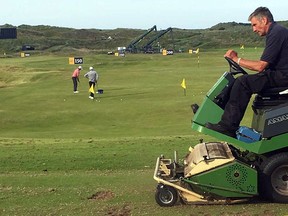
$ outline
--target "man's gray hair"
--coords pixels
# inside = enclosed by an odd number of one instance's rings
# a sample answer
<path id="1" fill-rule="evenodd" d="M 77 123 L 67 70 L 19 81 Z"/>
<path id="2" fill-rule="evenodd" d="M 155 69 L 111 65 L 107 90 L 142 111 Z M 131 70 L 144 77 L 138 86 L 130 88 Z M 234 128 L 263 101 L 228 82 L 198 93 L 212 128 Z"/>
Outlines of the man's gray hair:
<path id="1" fill-rule="evenodd" d="M 259 7 L 252 13 L 251 14 L 248 19 L 248 21 L 251 21 L 252 18 L 255 17 L 259 19 L 265 17 L 267 18 L 269 22 L 274 22 L 274 19 L 272 14 L 268 8 L 266 7 Z"/>

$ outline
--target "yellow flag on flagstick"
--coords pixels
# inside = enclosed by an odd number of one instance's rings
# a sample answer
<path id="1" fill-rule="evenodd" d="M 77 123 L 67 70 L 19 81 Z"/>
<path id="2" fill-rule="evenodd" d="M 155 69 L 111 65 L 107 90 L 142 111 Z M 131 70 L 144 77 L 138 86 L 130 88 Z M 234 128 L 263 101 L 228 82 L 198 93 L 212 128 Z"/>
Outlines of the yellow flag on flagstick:
<path id="1" fill-rule="evenodd" d="M 198 54 L 200 50 L 199 49 L 198 47 L 196 51 L 194 52 L 197 54 Z"/>
<path id="2" fill-rule="evenodd" d="M 184 91 L 184 95 L 186 96 L 186 84 L 185 79 L 184 77 L 181 84 L 181 88 L 182 87 Z"/>
<path id="3" fill-rule="evenodd" d="M 93 93 L 94 94 L 95 94 L 94 87 L 94 85 L 91 85 L 90 89 L 89 87 L 89 92 Z"/>
<path id="4" fill-rule="evenodd" d="M 244 49 L 244 45 L 243 44 L 240 48 L 240 49 Z"/>
<path id="5" fill-rule="evenodd" d="M 183 78 L 181 85 L 182 88 L 185 89 L 186 89 L 186 85 L 185 78 Z"/>

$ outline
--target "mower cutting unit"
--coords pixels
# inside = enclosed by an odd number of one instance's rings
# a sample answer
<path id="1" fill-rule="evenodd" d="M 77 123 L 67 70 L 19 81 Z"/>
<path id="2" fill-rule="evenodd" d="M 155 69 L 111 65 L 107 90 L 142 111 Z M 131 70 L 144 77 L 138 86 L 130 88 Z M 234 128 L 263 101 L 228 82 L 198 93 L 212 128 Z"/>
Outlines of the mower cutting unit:
<path id="1" fill-rule="evenodd" d="M 173 159 L 168 159 L 163 156 L 158 157 L 156 164 L 154 175 L 154 179 L 158 182 L 155 195 L 156 202 L 161 206 L 172 206 L 177 202 L 178 198 L 184 203 L 204 204 L 231 203 L 242 201 L 246 201 L 251 198 L 258 196 L 274 202 L 288 203 L 288 146 L 288 87 L 269 89 L 256 95 L 252 106 L 253 112 L 253 118 L 251 127 L 241 126 L 237 132 L 237 138 L 233 138 L 204 127 L 207 122 L 216 123 L 220 121 L 224 108 L 229 97 L 230 90 L 235 78 L 238 74 L 247 74 L 239 65 L 230 59 L 226 58 L 230 65 L 230 72 L 225 72 L 211 89 L 207 93 L 201 106 L 194 104 L 192 107 L 194 114 L 192 122 L 192 128 L 202 133 L 210 135 L 223 141 L 220 142 L 204 142 L 201 139 L 200 143 L 190 148 L 188 153 L 184 160 L 178 160 L 176 151 Z"/>

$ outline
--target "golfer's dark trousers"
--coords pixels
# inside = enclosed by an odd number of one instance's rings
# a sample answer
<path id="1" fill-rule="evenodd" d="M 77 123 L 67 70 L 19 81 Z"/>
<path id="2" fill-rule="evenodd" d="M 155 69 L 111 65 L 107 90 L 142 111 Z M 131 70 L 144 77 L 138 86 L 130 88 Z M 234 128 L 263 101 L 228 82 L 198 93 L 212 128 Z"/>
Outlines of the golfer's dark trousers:
<path id="1" fill-rule="evenodd" d="M 77 91 L 77 85 L 78 85 L 77 81 L 77 77 L 72 77 L 73 85 L 74 92 L 75 91 Z"/>
<path id="2" fill-rule="evenodd" d="M 223 126 L 227 129 L 233 131 L 237 130 L 244 115 L 248 104 L 252 95 L 252 94 L 261 92 L 262 90 L 274 87 L 288 86 L 288 73 L 276 71 L 267 70 L 256 74 L 248 75 L 243 75 L 237 78 L 236 79 L 233 85 L 230 93 L 230 97 L 225 107 L 224 112 L 219 123 L 219 124 Z"/>
<path id="3" fill-rule="evenodd" d="M 93 82 L 89 81 L 89 89 L 93 84 L 93 88 L 95 88 L 95 82 Z M 94 97 L 94 93 L 90 92 L 90 96 L 93 97 Z"/>

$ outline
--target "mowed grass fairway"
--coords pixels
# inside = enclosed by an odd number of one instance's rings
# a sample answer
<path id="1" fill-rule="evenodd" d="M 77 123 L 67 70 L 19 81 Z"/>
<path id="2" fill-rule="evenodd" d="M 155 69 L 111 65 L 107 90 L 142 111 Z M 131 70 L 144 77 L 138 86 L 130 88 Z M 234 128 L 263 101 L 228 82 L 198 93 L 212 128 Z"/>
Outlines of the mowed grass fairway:
<path id="1" fill-rule="evenodd" d="M 33 56 L 26 58 L 4 58 L 0 59 L 0 184 L 0 215 L 136 215 L 264 215 L 285 215 L 288 211 L 287 205 L 256 202 L 233 205 L 177 205 L 171 208 L 164 208 L 157 205 L 154 199 L 156 183 L 153 179 L 153 175 L 156 158 L 162 154 L 172 158 L 174 150 L 178 150 L 179 158 L 183 158 L 188 151 L 189 146 L 197 144 L 201 138 L 209 142 L 214 139 L 191 130 L 191 120 L 193 116 L 190 106 L 193 102 L 200 104 L 205 94 L 223 72 L 228 70 L 228 65 L 223 57 L 225 50 L 213 50 L 209 51 L 200 51 L 200 65 L 197 64 L 197 56 L 184 53 L 172 56 L 129 54 L 125 57 L 119 57 L 104 55 L 83 55 L 84 61 L 80 79 L 79 94 L 73 94 L 71 75 L 76 66 L 68 64 L 68 56 Z M 94 66 L 100 77 L 98 88 L 103 89 L 105 94 L 98 94 L 95 101 L 88 99 L 88 81 L 83 76 L 90 66 Z M 244 57 L 258 59 L 262 49 L 252 49 L 245 49 Z M 252 112 L 249 108 L 243 123 L 249 125 Z M 187 89 L 186 96 L 180 85 L 184 77 L 186 81 Z"/>

